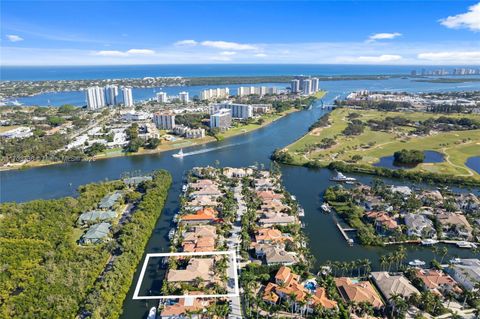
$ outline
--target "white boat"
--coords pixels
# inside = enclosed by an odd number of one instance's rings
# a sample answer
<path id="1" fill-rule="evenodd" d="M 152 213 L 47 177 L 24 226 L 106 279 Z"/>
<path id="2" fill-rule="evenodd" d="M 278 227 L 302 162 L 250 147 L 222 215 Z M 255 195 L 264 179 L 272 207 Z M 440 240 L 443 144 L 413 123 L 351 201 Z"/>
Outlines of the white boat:
<path id="1" fill-rule="evenodd" d="M 425 266 L 426 263 L 423 261 L 416 259 L 414 260 L 409 262 L 408 264 L 411 266 L 417 266 L 415 267 Z"/>
<path id="2" fill-rule="evenodd" d="M 175 235 L 175 229 L 173 228 L 169 231 L 168 236 L 168 237 L 171 241 Z"/>
<path id="3" fill-rule="evenodd" d="M 421 244 L 425 246 L 431 246 L 438 243 L 439 242 L 438 240 L 430 239 L 425 239 L 421 241 Z"/>
<path id="4" fill-rule="evenodd" d="M 351 183 L 355 181 L 356 181 L 356 179 L 352 177 L 348 177 L 341 173 L 342 172 L 337 172 L 336 176 L 335 176 L 329 179 L 332 181 L 339 182 L 347 182 Z"/>
<path id="5" fill-rule="evenodd" d="M 180 149 L 180 150 L 179 152 L 172 155 L 174 157 L 179 158 L 183 158 L 184 155 L 183 150 L 184 149 Z"/>
<path id="6" fill-rule="evenodd" d="M 152 307 L 149 312 L 148 317 L 147 315 L 147 319 L 156 319 L 157 315 L 157 311 L 156 307 Z"/>
<path id="7" fill-rule="evenodd" d="M 330 213 L 332 211 L 331 206 L 327 203 L 323 203 L 321 206 L 322 211 L 325 213 Z"/>
<path id="8" fill-rule="evenodd" d="M 463 241 L 459 242 L 457 242 L 456 245 L 460 248 L 469 248 L 473 249 L 477 248 L 477 245 L 474 243 Z"/>
<path id="9" fill-rule="evenodd" d="M 452 258 L 454 259 L 450 259 L 449 262 L 452 264 L 457 264 L 461 263 L 461 259 L 459 258 Z"/>
<path id="10" fill-rule="evenodd" d="M 303 208 L 299 207 L 298 210 L 298 215 L 299 217 L 303 217 L 305 216 L 305 212 Z"/>
<path id="11" fill-rule="evenodd" d="M 186 192 L 188 190 L 188 186 L 187 185 L 183 185 L 182 188 L 182 192 Z"/>

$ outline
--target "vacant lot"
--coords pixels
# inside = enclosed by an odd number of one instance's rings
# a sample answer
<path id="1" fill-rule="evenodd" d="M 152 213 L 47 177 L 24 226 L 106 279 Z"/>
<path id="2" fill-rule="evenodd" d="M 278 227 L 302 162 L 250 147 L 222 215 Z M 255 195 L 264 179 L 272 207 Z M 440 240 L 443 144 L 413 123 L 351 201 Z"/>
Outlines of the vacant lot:
<path id="1" fill-rule="evenodd" d="M 354 155 L 362 156 L 356 163 L 369 164 L 376 164 L 381 157 L 392 155 L 396 151 L 403 149 L 433 150 L 444 154 L 446 160 L 441 163 L 423 163 L 412 169 L 418 170 L 463 176 L 474 176 L 480 178 L 479 174 L 465 166 L 465 162 L 470 156 L 479 156 L 480 142 L 480 130 L 440 132 L 433 132 L 427 136 L 411 136 L 407 134 L 415 128 L 411 126 L 399 126 L 388 132 L 380 131 L 373 131 L 366 125 L 364 132 L 356 136 L 345 136 L 342 132 L 347 126 L 349 121 L 348 116 L 352 113 L 356 113 L 360 116 L 356 119 L 366 122 L 371 119 L 380 120 L 390 117 L 403 117 L 415 122 L 445 116 L 457 118 L 464 117 L 480 120 L 480 116 L 460 114 L 451 115 L 414 112 L 407 113 L 403 112 L 384 112 L 373 110 L 355 110 L 340 108 L 330 112 L 330 125 L 327 127 L 315 129 L 294 143 L 287 147 L 288 151 L 293 155 L 296 163 L 302 164 L 309 160 L 318 160 L 326 165 L 333 160 L 351 162 Z M 332 138 L 336 141 L 334 146 L 324 149 L 313 146 L 326 138 Z"/>

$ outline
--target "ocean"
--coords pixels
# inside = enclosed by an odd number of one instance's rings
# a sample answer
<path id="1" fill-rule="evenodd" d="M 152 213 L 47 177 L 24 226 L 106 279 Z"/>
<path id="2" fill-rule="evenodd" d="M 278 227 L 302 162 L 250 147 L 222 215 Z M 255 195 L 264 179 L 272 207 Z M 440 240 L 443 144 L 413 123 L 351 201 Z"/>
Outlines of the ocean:
<path id="1" fill-rule="evenodd" d="M 0 79 L 4 81 L 9 80 L 29 80 L 33 81 L 46 80 L 102 79 L 135 78 L 169 76 L 196 77 L 225 76 L 256 76 L 279 75 L 323 75 L 327 76 L 350 75 L 368 75 L 387 74 L 392 75 L 409 74 L 414 69 L 418 71 L 422 69 L 431 70 L 443 68 L 450 69 L 469 66 L 445 66 L 383 65 L 333 65 L 309 64 L 193 64 L 187 65 L 123 65 L 101 66 L 0 66 Z"/>

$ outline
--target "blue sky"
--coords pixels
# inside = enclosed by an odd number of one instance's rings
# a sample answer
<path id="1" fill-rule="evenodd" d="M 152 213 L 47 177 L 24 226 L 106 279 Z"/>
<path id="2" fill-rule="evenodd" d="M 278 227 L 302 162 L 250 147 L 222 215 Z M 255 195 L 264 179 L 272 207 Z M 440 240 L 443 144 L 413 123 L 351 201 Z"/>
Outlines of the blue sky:
<path id="1" fill-rule="evenodd" d="M 195 63 L 299 63 L 392 64 L 480 64 L 480 1 L 448 1 L 265 1 L 197 1 L 193 2 L 139 1 L 135 2 L 123 1 L 53 1 L 1 1 L 1 61 L 3 65 L 63 65 Z"/>

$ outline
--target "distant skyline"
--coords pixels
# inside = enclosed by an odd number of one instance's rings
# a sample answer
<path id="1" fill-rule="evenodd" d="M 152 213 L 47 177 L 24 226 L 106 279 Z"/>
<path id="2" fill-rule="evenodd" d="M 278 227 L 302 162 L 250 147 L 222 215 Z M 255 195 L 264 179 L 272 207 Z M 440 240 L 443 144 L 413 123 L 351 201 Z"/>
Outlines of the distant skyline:
<path id="1" fill-rule="evenodd" d="M 1 1 L 1 65 L 106 65 L 151 64 L 270 63 L 431 65 L 480 65 L 480 2 L 476 1 L 300 1 L 248 1 L 236 2 L 198 1 L 156 2 L 102 1 Z"/>

